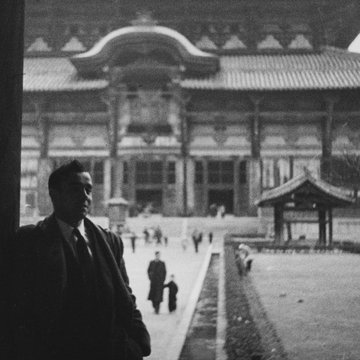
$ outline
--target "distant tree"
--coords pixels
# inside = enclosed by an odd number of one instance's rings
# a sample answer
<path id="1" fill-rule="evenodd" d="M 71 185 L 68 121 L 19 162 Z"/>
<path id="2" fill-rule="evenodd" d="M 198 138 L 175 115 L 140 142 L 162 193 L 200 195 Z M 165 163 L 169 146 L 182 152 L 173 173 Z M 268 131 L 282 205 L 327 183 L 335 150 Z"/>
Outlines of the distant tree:
<path id="1" fill-rule="evenodd" d="M 358 191 L 360 188 L 360 154 L 356 153 L 352 151 L 344 151 L 342 155 L 332 157 L 331 169 L 330 174 L 328 181 L 337 186 L 348 188 L 353 190 L 356 198 Z"/>

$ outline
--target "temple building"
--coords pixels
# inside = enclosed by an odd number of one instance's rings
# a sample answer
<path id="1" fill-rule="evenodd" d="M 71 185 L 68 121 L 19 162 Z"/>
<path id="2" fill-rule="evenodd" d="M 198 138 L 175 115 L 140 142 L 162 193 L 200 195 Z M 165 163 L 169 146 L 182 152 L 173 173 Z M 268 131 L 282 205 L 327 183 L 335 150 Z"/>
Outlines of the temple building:
<path id="1" fill-rule="evenodd" d="M 53 168 L 67 159 L 77 158 L 83 161 L 93 176 L 94 186 L 93 215 L 106 214 L 106 202 L 113 197 L 124 197 L 134 209 L 140 210 L 151 205 L 153 210 L 167 216 L 186 215 L 206 216 L 212 204 L 224 205 L 227 212 L 236 216 L 257 215 L 255 201 L 263 191 L 279 185 L 296 176 L 306 167 L 316 177 L 326 179 L 335 184 L 357 186 L 360 181 L 353 177 L 344 178 L 344 158 L 360 154 L 360 55 L 346 51 L 347 47 L 360 31 L 360 3 L 356 0 L 348 0 L 345 5 L 337 0 L 197 0 L 155 0 L 151 1 L 127 0 L 26 0 L 26 13 L 22 145 L 22 211 L 30 208 L 41 215 L 49 211 L 50 206 L 47 194 L 47 178 Z"/>

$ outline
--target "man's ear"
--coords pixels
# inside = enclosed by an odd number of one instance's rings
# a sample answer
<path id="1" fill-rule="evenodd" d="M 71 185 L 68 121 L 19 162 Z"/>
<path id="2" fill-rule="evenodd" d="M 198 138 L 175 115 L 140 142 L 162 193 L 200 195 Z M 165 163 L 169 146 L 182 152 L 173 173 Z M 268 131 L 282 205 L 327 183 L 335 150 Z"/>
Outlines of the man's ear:
<path id="1" fill-rule="evenodd" d="M 52 202 L 56 201 L 56 199 L 59 193 L 56 189 L 52 188 L 49 189 L 49 194 L 50 198 L 52 201 Z"/>

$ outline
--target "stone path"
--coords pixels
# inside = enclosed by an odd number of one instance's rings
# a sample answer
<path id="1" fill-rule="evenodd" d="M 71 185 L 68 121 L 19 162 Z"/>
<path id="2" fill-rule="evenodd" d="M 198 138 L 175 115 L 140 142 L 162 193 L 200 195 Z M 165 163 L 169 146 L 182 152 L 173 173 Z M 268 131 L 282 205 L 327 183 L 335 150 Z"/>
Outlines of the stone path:
<path id="1" fill-rule="evenodd" d="M 150 332 L 152 341 L 152 354 L 146 359 L 153 360 L 166 360 L 171 347 L 177 347 L 176 341 L 181 343 L 184 339 L 183 319 L 187 310 L 192 293 L 199 275 L 208 250 L 208 244 L 203 244 L 200 246 L 199 253 L 195 253 L 193 247 L 189 246 L 185 252 L 182 248 L 180 238 L 170 237 L 168 246 L 145 245 L 142 239 L 139 239 L 135 253 L 132 253 L 129 242 L 125 243 L 125 259 L 131 283 L 132 288 L 137 298 L 138 306 L 143 314 L 144 320 Z M 158 315 L 154 314 L 151 304 L 147 299 L 149 288 L 149 281 L 147 275 L 147 268 L 149 261 L 153 259 L 155 250 L 160 250 L 162 260 L 165 261 L 168 275 L 173 274 L 179 287 L 178 300 L 178 307 L 176 313 L 169 314 L 167 307 L 167 289 L 164 293 L 164 301 L 161 305 L 160 314 Z"/>

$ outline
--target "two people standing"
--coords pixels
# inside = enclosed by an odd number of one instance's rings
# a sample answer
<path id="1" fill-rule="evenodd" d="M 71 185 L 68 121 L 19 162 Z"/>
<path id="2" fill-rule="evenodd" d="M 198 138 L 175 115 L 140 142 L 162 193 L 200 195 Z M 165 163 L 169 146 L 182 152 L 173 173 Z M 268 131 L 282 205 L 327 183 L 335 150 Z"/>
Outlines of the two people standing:
<path id="1" fill-rule="evenodd" d="M 163 294 L 164 282 L 166 278 L 166 266 L 164 262 L 160 258 L 160 251 L 155 251 L 155 259 L 150 261 L 147 271 L 150 282 L 150 289 L 149 293 L 148 298 L 152 303 L 154 310 L 155 314 L 159 314 L 160 304 L 163 300 Z"/>
<path id="2" fill-rule="evenodd" d="M 169 294 L 168 307 L 170 313 L 176 310 L 176 296 L 178 291 L 178 287 L 174 280 L 174 275 L 170 275 L 170 281 L 166 284 L 164 284 L 166 277 L 166 266 L 164 262 L 160 258 L 160 251 L 155 251 L 155 259 L 150 261 L 147 272 L 150 282 L 150 289 L 149 293 L 148 298 L 152 303 L 154 310 L 155 314 L 159 314 L 160 309 L 160 305 L 163 300 L 163 294 L 164 288 L 169 288 Z"/>

